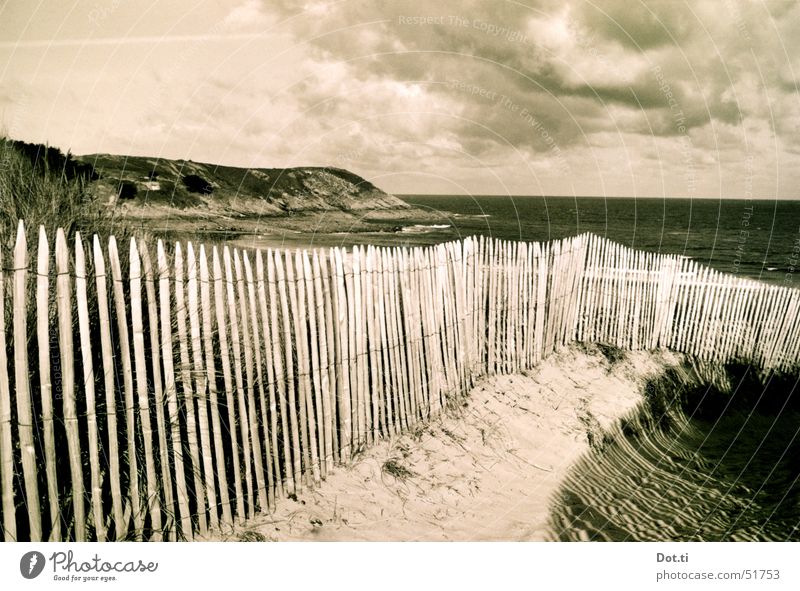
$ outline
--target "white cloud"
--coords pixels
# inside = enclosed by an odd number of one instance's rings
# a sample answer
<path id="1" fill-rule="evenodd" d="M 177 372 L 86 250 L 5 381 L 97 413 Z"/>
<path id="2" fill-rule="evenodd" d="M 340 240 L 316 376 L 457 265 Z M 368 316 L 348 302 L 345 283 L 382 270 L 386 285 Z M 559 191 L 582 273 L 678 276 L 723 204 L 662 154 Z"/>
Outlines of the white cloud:
<path id="1" fill-rule="evenodd" d="M 223 20 L 225 28 L 233 30 L 246 30 L 259 29 L 269 25 L 272 20 L 263 9 L 263 4 L 258 0 L 248 0 L 233 9 L 227 14 Z"/>

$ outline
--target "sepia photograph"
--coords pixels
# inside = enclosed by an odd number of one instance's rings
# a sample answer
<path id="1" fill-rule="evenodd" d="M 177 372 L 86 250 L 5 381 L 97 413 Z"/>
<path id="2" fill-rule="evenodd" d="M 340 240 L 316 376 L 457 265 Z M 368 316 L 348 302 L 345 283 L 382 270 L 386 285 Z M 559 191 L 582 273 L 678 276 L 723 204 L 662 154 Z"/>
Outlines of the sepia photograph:
<path id="1" fill-rule="evenodd" d="M 160 547 L 216 548 L 221 565 L 246 541 L 249 555 L 275 561 L 282 542 L 612 542 L 622 543 L 513 545 L 563 556 L 612 545 L 619 560 L 645 542 L 668 544 L 648 550 L 647 583 L 697 578 L 787 584 L 787 563 L 764 561 L 776 542 L 800 542 L 800 19 L 800 3 L 790 0 L 176 0 L 0 0 L 0 540 L 12 567 L 0 574 L 14 588 L 26 579 L 142 584 L 156 580 Z M 752 566 L 732 560 L 706 577 L 691 577 L 690 542 L 757 542 Z M 81 542 L 204 542 L 199 544 L 81 546 Z M 433 556 L 449 544 L 409 545 Z M 214 562 L 213 553 L 197 567 L 196 577 Z M 498 546 L 486 547 L 488 569 Z"/>

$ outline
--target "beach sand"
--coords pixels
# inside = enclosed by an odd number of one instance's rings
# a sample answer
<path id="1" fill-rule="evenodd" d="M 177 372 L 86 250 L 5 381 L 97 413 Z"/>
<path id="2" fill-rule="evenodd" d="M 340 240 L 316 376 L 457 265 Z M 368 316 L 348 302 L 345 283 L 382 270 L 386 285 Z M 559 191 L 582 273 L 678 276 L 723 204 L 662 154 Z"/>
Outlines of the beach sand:
<path id="1" fill-rule="evenodd" d="M 344 466 L 338 466 L 316 490 L 306 489 L 295 499 L 279 499 L 274 514 L 262 515 L 232 530 L 206 538 L 212 540 L 328 541 L 459 541 L 548 540 L 549 501 L 571 464 L 590 449 L 588 432 L 597 435 L 642 402 L 642 387 L 647 378 L 658 376 L 666 367 L 680 363 L 681 356 L 668 352 L 630 352 L 612 362 L 595 347 L 572 346 L 558 353 L 523 375 L 494 376 L 483 379 L 470 391 L 461 410 L 434 419 L 410 433 L 377 443 Z"/>

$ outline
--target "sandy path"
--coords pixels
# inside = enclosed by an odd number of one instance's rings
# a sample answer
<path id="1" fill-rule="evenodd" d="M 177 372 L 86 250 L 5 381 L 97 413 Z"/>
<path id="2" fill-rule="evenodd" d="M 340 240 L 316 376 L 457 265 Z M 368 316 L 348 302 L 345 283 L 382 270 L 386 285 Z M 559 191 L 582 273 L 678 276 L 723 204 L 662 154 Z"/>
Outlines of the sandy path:
<path id="1" fill-rule="evenodd" d="M 587 352 L 573 347 L 553 356 L 526 375 L 496 376 L 483 380 L 470 393 L 462 412 L 437 419 L 414 432 L 379 443 L 345 466 L 339 466 L 317 490 L 303 492 L 297 500 L 280 499 L 275 514 L 262 516 L 213 540 L 261 539 L 279 541 L 338 540 L 342 541 L 481 540 L 548 540 L 548 503 L 569 466 L 589 448 L 587 431 L 606 428 L 641 402 L 641 387 L 645 379 L 680 361 L 678 356 L 670 353 L 630 353 L 612 366 L 600 352 Z"/>

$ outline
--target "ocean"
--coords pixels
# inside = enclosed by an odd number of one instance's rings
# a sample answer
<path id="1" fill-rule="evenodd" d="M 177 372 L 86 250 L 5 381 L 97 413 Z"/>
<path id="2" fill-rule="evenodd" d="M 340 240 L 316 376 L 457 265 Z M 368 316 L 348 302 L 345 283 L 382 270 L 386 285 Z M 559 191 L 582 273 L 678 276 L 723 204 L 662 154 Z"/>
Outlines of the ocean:
<path id="1" fill-rule="evenodd" d="M 272 229 L 263 235 L 242 233 L 234 238 L 237 244 L 248 248 L 267 247 L 303 248 L 362 245 L 391 246 L 423 246 L 479 235 L 511 240 L 548 241 L 590 232 L 631 247 L 657 253 L 675 254 L 690 258 L 721 271 L 771 283 L 795 287 L 800 286 L 800 201 L 756 200 L 684 199 L 509 196 L 399 195 L 401 199 L 427 213 L 393 217 L 390 222 L 382 216 L 365 216 L 356 232 L 344 228 L 331 232 L 322 212 L 319 225 L 310 220 L 313 231 Z"/>
<path id="2" fill-rule="evenodd" d="M 405 244 L 429 244 L 472 235 L 482 235 L 514 240 L 539 241 L 563 238 L 586 232 L 592 232 L 631 247 L 659 253 L 677 254 L 691 258 L 724 272 L 791 286 L 800 286 L 800 201 L 692 199 L 496 196 L 401 195 L 404 201 L 433 213 L 438 220 L 404 226 L 401 232 Z"/>

